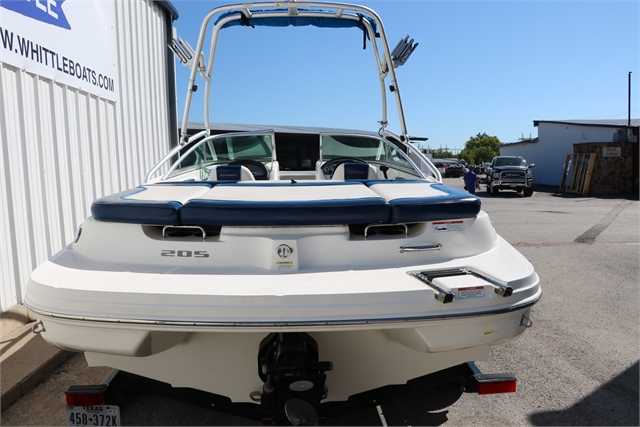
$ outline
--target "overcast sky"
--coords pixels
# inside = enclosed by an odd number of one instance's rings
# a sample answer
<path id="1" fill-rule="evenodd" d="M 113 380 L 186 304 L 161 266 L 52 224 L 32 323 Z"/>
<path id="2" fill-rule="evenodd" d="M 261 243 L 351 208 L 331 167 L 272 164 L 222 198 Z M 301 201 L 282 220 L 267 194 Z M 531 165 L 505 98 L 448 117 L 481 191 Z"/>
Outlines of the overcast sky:
<path id="1" fill-rule="evenodd" d="M 639 30 L 640 10 L 638 1 L 386 1 L 362 0 L 358 3 L 370 7 L 381 16 L 392 49 L 401 38 L 410 35 L 419 45 L 405 66 L 396 69 L 406 117 L 408 134 L 430 138 L 422 147 L 463 148 L 469 137 L 485 132 L 507 143 L 538 135 L 533 120 L 598 119 L 626 119 L 628 103 L 628 73 L 632 72 L 632 118 L 639 118 Z M 233 27 L 223 31 L 215 61 L 214 80 L 217 89 L 212 94 L 211 121 L 227 123 L 322 126 L 355 129 L 377 130 L 381 107 L 379 83 L 371 49 L 362 50 L 362 33 L 356 29 Z M 195 47 L 203 15 L 222 1 L 171 0 L 181 16 L 174 23 L 179 35 Z M 177 84 L 180 119 L 183 111 L 189 70 L 178 64 Z M 191 121 L 203 121 L 201 90 L 192 107 Z M 389 129 L 399 132 L 395 105 L 390 98 Z"/>

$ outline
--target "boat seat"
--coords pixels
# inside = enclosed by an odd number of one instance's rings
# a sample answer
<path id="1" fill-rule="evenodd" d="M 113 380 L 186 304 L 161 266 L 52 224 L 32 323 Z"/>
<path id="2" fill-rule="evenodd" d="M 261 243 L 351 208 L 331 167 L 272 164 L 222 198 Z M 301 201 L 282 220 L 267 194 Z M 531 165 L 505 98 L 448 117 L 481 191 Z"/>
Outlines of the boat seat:
<path id="1" fill-rule="evenodd" d="M 359 182 L 279 182 L 262 182 L 229 184 L 221 183 L 200 196 L 185 203 L 180 212 L 181 224 L 188 225 L 239 226 L 303 226 L 384 223 L 389 220 L 389 206 L 384 199 Z"/>
<path id="2" fill-rule="evenodd" d="M 251 172 L 246 166 L 240 165 L 217 165 L 212 168 L 209 177 L 209 181 L 255 181 L 255 178 Z"/>
<path id="3" fill-rule="evenodd" d="M 378 179 L 377 171 L 373 166 L 366 163 L 352 162 L 346 162 L 337 166 L 331 179 L 334 180 L 341 180 L 348 181 L 353 180 L 362 181 L 374 179 Z"/>
<path id="4" fill-rule="evenodd" d="M 92 216 L 99 221 L 159 225 L 269 226 L 297 226 L 387 223 L 394 224 L 446 220 L 476 217 L 480 210 L 480 199 L 465 192 L 439 184 L 422 181 L 398 180 L 372 180 L 365 182 L 352 181 L 262 182 L 255 181 L 233 182 L 226 181 L 192 182 L 166 182 L 145 185 L 98 199 L 91 206 Z"/>
<path id="5" fill-rule="evenodd" d="M 92 216 L 98 221 L 155 225 L 181 225 L 179 212 L 183 204 L 190 199 L 205 193 L 211 189 L 214 184 L 202 182 L 185 182 L 167 183 L 158 184 L 151 184 L 141 186 L 101 198 L 94 201 L 91 207 Z"/>
<path id="6" fill-rule="evenodd" d="M 481 202 L 479 198 L 466 192 L 449 187 L 442 184 L 431 183 L 423 181 L 399 180 L 388 181 L 383 179 L 366 183 L 373 192 L 386 200 L 390 207 L 390 223 L 394 224 L 446 220 L 466 218 L 473 218 L 480 212 Z"/>

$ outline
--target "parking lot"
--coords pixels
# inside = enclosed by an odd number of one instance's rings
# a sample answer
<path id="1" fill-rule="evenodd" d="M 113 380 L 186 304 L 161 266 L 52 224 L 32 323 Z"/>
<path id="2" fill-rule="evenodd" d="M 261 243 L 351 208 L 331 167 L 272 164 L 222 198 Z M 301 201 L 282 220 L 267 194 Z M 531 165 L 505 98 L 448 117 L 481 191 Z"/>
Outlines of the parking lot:
<path id="1" fill-rule="evenodd" d="M 513 372 L 518 378 L 518 393 L 491 395 L 463 394 L 456 385 L 446 385 L 430 390 L 423 390 L 364 411 L 328 421 L 325 425 L 434 425 L 457 426 L 542 425 L 639 425 L 640 291 L 640 203 L 637 198 L 599 197 L 558 194 L 555 188 L 537 188 L 532 197 L 524 197 L 514 192 L 502 192 L 496 196 L 487 195 L 483 186 L 476 194 L 493 221 L 496 231 L 532 262 L 541 280 L 544 295 L 532 312 L 533 326 L 517 340 L 493 349 L 488 361 L 478 361 L 477 365 L 485 372 Z M 65 425 L 63 390 L 70 384 L 100 383 L 108 374 L 108 368 L 87 368 L 81 355 L 76 355 L 59 367 L 56 372 L 2 414 L 2 425 Z M 122 409 L 123 423 L 131 425 L 255 425 L 255 422 L 239 417 L 224 415 L 146 394 Z M 445 184 L 462 189 L 462 178 L 445 178 Z"/>

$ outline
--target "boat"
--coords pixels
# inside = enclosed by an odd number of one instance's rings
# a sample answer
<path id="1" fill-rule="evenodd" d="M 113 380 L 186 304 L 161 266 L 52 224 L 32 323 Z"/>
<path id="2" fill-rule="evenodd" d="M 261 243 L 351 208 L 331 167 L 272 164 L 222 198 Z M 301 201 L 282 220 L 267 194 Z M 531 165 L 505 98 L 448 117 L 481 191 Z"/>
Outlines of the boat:
<path id="1" fill-rule="evenodd" d="M 41 337 L 58 348 L 84 353 L 90 366 L 107 366 L 178 386 L 227 397 L 236 403 L 255 403 L 280 410 L 294 398 L 316 407 L 431 374 L 471 361 L 487 360 L 491 347 L 515 339 L 531 325 L 531 310 L 541 297 L 540 279 L 527 259 L 497 234 L 478 197 L 444 185 L 440 173 L 414 143 L 407 132 L 395 67 L 402 65 L 417 46 L 406 37 L 391 51 L 381 18 L 368 7 L 336 3 L 284 1 L 267 3 L 245 3 L 218 7 L 206 14 L 195 50 L 184 41 L 175 40 L 191 70 L 180 144 L 160 159 L 138 187 L 95 200 L 74 241 L 32 272 L 24 304 L 37 315 Z M 378 129 L 363 131 L 306 128 L 291 126 L 222 128 L 209 121 L 209 95 L 205 96 L 205 122 L 195 132 L 188 117 L 197 75 L 204 77 L 206 95 L 211 93 L 213 60 L 220 31 L 232 25 L 353 28 L 350 34 L 365 38 L 376 59 L 383 106 Z M 390 131 L 386 109 L 389 92 L 397 105 L 399 132 Z M 204 40 L 209 27 L 213 40 L 205 63 Z"/>

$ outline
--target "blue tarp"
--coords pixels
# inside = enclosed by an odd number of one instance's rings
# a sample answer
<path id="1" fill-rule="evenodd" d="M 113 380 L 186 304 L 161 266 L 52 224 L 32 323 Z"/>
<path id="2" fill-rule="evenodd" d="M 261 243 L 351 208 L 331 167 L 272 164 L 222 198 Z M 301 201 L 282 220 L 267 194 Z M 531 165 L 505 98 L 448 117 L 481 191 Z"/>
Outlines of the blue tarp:
<path id="1" fill-rule="evenodd" d="M 247 19 L 243 18 L 234 20 L 224 24 L 223 28 L 242 25 L 282 27 L 291 26 L 313 26 L 323 28 L 348 28 L 357 27 L 360 25 L 358 21 L 348 19 L 329 17 L 307 17 L 293 16 L 271 17 L 260 17 L 255 15 Z M 223 14 L 216 20 L 216 24 L 226 17 L 234 15 L 242 15 L 242 11 L 230 11 Z M 368 20 L 372 27 L 375 35 L 377 31 L 377 26 L 373 18 L 363 15 L 362 18 Z M 258 14 L 261 12 L 286 11 L 288 9 L 273 9 L 271 10 L 254 10 L 253 13 Z M 299 9 L 300 11 L 311 12 L 324 12 L 323 10 Z"/>

